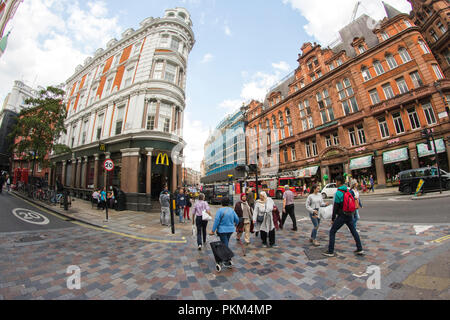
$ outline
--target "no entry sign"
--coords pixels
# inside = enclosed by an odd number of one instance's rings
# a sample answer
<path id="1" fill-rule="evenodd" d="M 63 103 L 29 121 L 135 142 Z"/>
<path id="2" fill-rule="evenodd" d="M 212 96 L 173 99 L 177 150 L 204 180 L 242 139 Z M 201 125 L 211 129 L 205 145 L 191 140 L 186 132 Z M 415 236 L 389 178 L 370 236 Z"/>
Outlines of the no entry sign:
<path id="1" fill-rule="evenodd" d="M 104 169 L 109 172 L 114 170 L 114 163 L 111 159 L 107 159 L 106 161 L 105 159 L 104 165 Z"/>

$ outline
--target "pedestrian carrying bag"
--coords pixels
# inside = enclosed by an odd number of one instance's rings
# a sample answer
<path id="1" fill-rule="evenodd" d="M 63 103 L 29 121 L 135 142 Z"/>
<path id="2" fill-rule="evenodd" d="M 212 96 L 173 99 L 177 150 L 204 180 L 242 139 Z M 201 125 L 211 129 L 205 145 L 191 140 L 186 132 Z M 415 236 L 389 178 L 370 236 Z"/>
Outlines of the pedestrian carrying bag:
<path id="1" fill-rule="evenodd" d="M 262 215 L 258 214 L 257 217 L 257 222 L 259 223 L 263 223 L 265 214 L 266 214 L 266 205 L 265 207 L 264 214 Z"/>
<path id="2" fill-rule="evenodd" d="M 202 213 L 202 220 L 204 221 L 208 221 L 212 220 L 212 217 L 205 211 L 207 210 L 203 210 Z"/>
<path id="3" fill-rule="evenodd" d="M 343 211 L 345 215 L 350 216 L 352 216 L 355 212 L 356 211 L 355 200 L 352 194 L 348 191 L 347 191 L 339 190 L 344 193 L 343 207 Z"/>

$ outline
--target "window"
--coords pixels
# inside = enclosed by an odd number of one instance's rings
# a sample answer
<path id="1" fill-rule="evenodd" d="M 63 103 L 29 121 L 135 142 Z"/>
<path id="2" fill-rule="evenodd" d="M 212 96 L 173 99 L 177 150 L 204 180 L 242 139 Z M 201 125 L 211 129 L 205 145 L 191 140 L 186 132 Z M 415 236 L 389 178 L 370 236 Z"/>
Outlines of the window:
<path id="1" fill-rule="evenodd" d="M 164 126 L 163 131 L 167 133 L 170 132 L 170 119 L 166 118 L 164 120 Z"/>
<path id="2" fill-rule="evenodd" d="M 72 131 L 71 144 L 71 148 L 75 147 L 74 146 L 75 138 L 76 130 L 77 126 L 75 126 L 77 125 L 73 126 Z"/>
<path id="3" fill-rule="evenodd" d="M 409 90 L 405 80 L 402 76 L 401 78 L 396 79 L 397 86 L 399 90 L 400 94 L 402 94 L 408 92 Z"/>
<path id="4" fill-rule="evenodd" d="M 388 84 L 390 83 L 386 84 L 382 86 L 385 96 L 387 100 L 392 98 L 394 97 L 394 93 L 390 84 Z"/>
<path id="5" fill-rule="evenodd" d="M 423 105 L 422 108 L 424 112 L 426 120 L 427 120 L 428 125 L 431 125 L 436 123 L 436 120 L 433 109 L 430 103 L 427 103 Z"/>
<path id="6" fill-rule="evenodd" d="M 86 142 L 87 132 L 88 130 L 89 120 L 85 120 L 83 126 L 82 140 L 81 144 L 84 145 Z"/>
<path id="7" fill-rule="evenodd" d="M 412 130 L 416 130 L 416 129 L 420 128 L 420 123 L 415 107 L 408 109 L 408 115 L 410 122 Z"/>
<path id="8" fill-rule="evenodd" d="M 291 147 L 291 155 L 292 161 L 296 161 L 296 151 L 294 147 Z"/>
<path id="9" fill-rule="evenodd" d="M 155 126 L 155 115 L 148 115 L 147 120 L 147 130 L 154 130 Z"/>
<path id="10" fill-rule="evenodd" d="M 432 67 L 435 74 L 438 80 L 443 79 L 444 77 L 441 71 L 440 70 L 439 66 L 437 64 L 433 64 Z"/>
<path id="11" fill-rule="evenodd" d="M 386 60 L 388 64 L 388 65 L 391 70 L 396 68 L 398 66 L 396 61 L 394 57 L 390 54 L 388 55 L 386 55 Z"/>
<path id="12" fill-rule="evenodd" d="M 419 40 L 418 42 L 424 54 L 430 53 L 430 51 L 428 47 L 424 41 L 423 40 Z"/>
<path id="13" fill-rule="evenodd" d="M 399 112 L 397 112 L 392 114 L 393 119 L 395 128 L 396 129 L 396 133 L 399 134 L 404 133 L 405 131 L 402 120 L 401 116 Z"/>
<path id="14" fill-rule="evenodd" d="M 389 137 L 389 131 L 387 123 L 385 117 L 383 117 L 378 119 L 379 127 L 381 135 L 381 138 L 385 138 Z"/>
<path id="15" fill-rule="evenodd" d="M 279 119 L 281 134 L 281 138 L 284 139 L 285 139 L 285 133 L 284 122 L 283 117 L 281 111 L 279 114 Z"/>
<path id="16" fill-rule="evenodd" d="M 313 156 L 317 156 L 318 154 L 318 152 L 316 140 L 313 140 L 312 142 L 312 146 Z"/>
<path id="17" fill-rule="evenodd" d="M 106 96 L 108 96 L 110 94 L 114 78 L 113 77 L 109 79 L 108 78 L 106 87 L 105 92 Z"/>
<path id="18" fill-rule="evenodd" d="M 448 49 L 447 48 L 444 52 L 444 56 L 446 60 L 448 65 L 450 65 L 450 50 Z"/>
<path id="19" fill-rule="evenodd" d="M 288 158 L 288 151 L 286 147 L 284 150 L 284 162 L 288 162 L 289 161 Z"/>
<path id="20" fill-rule="evenodd" d="M 400 56 L 403 62 L 403 63 L 407 63 L 407 62 L 411 61 L 411 58 L 408 52 L 405 48 L 400 48 L 399 51 Z"/>
<path id="21" fill-rule="evenodd" d="M 447 28 L 443 25 L 441 21 L 438 21 L 437 26 L 437 28 L 442 32 L 440 33 L 445 34 L 447 30 Z"/>
<path id="22" fill-rule="evenodd" d="M 91 97 L 90 95 L 89 105 L 91 105 L 94 101 L 96 95 L 97 89 L 97 87 L 94 87 L 91 91 Z"/>
<path id="23" fill-rule="evenodd" d="M 329 71 L 331 71 L 335 68 L 333 63 L 331 63 L 328 65 Z"/>
<path id="24" fill-rule="evenodd" d="M 288 126 L 289 136 L 292 136 L 293 134 L 293 129 L 292 122 L 289 109 L 287 109 L 286 112 L 286 119 Z"/>
<path id="25" fill-rule="evenodd" d="M 170 48 L 175 51 L 178 51 L 180 46 L 180 40 L 176 38 L 172 38 L 171 44 Z"/>
<path id="26" fill-rule="evenodd" d="M 308 123 L 307 119 L 303 119 L 302 121 L 303 131 L 309 130 L 308 129 Z"/>
<path id="27" fill-rule="evenodd" d="M 163 132 L 170 132 L 170 124 L 172 113 L 172 106 L 163 102 L 160 103 L 159 118 L 158 129 L 161 130 L 162 128 Z"/>
<path id="28" fill-rule="evenodd" d="M 364 81 L 367 81 L 371 79 L 372 78 L 369 70 L 367 67 L 363 67 L 362 70 L 361 70 Z"/>
<path id="29" fill-rule="evenodd" d="M 339 136 L 337 132 L 333 134 L 332 133 L 333 141 L 334 145 L 339 145 L 340 141 L 339 140 Z"/>
<path id="30" fill-rule="evenodd" d="M 321 116 L 323 124 L 333 120 L 335 119 L 330 97 L 327 89 L 326 88 L 323 92 L 319 92 L 316 94 L 316 98 L 318 103 Z"/>
<path id="31" fill-rule="evenodd" d="M 170 82 L 175 83 L 175 79 L 177 70 L 177 66 L 173 64 L 169 63 L 166 64 L 165 75 L 165 80 L 169 81 Z"/>
<path id="32" fill-rule="evenodd" d="M 96 140 L 100 140 L 101 138 L 102 128 L 103 124 L 104 114 L 102 114 L 98 116 L 97 130 L 96 139 Z"/>
<path id="33" fill-rule="evenodd" d="M 309 142 L 306 142 L 305 145 L 307 158 L 310 158 L 312 155 L 311 150 L 311 146 Z"/>
<path id="34" fill-rule="evenodd" d="M 388 32 L 387 34 L 384 30 L 382 33 L 381 31 L 381 36 L 383 40 L 387 40 L 389 37 Z"/>
<path id="35" fill-rule="evenodd" d="M 336 86 L 339 94 L 339 97 L 341 101 L 344 113 L 346 115 L 350 114 L 352 112 L 357 112 L 358 110 L 358 106 L 356 100 L 357 99 L 353 96 L 354 92 L 352 88 L 350 80 L 348 78 L 344 79 L 342 83 L 338 82 Z"/>
<path id="36" fill-rule="evenodd" d="M 79 110 L 82 110 L 84 105 L 84 100 L 85 96 L 83 93 L 80 97 L 78 107 L 79 105 Z"/>
<path id="37" fill-rule="evenodd" d="M 340 57 L 337 61 L 337 65 L 340 66 L 343 64 L 343 63 Z"/>
<path id="38" fill-rule="evenodd" d="M 164 65 L 164 62 L 162 61 L 157 61 L 155 64 L 153 76 L 153 79 L 162 79 L 162 73 Z"/>
<path id="39" fill-rule="evenodd" d="M 415 88 L 421 87 L 423 84 L 423 83 L 418 72 L 417 71 L 413 71 L 415 72 L 410 73 L 410 76 L 412 81 Z"/>
<path id="40" fill-rule="evenodd" d="M 406 28 L 408 28 L 412 27 L 412 26 L 409 20 L 403 20 L 403 21 L 406 26 Z"/>
<path id="41" fill-rule="evenodd" d="M 332 136 L 329 135 L 325 136 L 325 140 L 326 146 L 327 148 L 331 146 L 332 146 L 332 142 L 331 137 Z"/>
<path id="42" fill-rule="evenodd" d="M 115 130 L 115 135 L 120 135 L 122 131 L 125 106 L 122 106 L 117 109 L 116 127 Z"/>
<path id="43" fill-rule="evenodd" d="M 356 137 L 355 130 L 354 128 L 350 128 L 349 130 L 349 134 L 351 146 L 355 146 L 357 145 L 357 141 Z"/>
<path id="44" fill-rule="evenodd" d="M 169 35 L 162 35 L 161 39 L 160 40 L 160 47 L 165 48 L 167 48 L 169 45 Z"/>
<path id="45" fill-rule="evenodd" d="M 311 129 L 314 128 L 314 125 L 312 116 L 309 116 L 308 119 L 309 126 Z"/>
<path id="46" fill-rule="evenodd" d="M 384 71 L 383 67 L 379 61 L 374 61 L 374 67 L 376 72 L 378 76 L 384 73 Z"/>
<path id="47" fill-rule="evenodd" d="M 134 73 L 134 66 L 131 67 L 127 69 L 125 78 L 124 87 L 127 87 L 131 85 Z"/>
<path id="48" fill-rule="evenodd" d="M 119 54 L 115 56 L 114 60 L 113 67 L 118 65 L 121 57 L 121 54 Z"/>
<path id="49" fill-rule="evenodd" d="M 139 51 L 141 47 L 142 44 L 143 43 L 139 42 L 134 46 L 132 56 L 137 55 L 135 54 L 139 53 Z"/>
<path id="50" fill-rule="evenodd" d="M 357 128 L 358 136 L 360 144 L 364 144 L 366 143 L 366 139 L 363 126 L 362 124 L 358 125 L 357 124 Z"/>
<path id="51" fill-rule="evenodd" d="M 361 46 L 358 46 L 359 53 L 361 54 L 365 52 L 366 51 L 363 45 L 359 45 Z"/>
<path id="52" fill-rule="evenodd" d="M 184 73 L 183 69 L 179 68 L 178 78 L 177 82 L 178 80 L 178 86 L 183 88 L 184 86 Z"/>
<path id="53" fill-rule="evenodd" d="M 374 105 L 380 102 L 380 100 L 377 89 L 372 89 L 374 90 L 369 91 L 370 99 L 371 97 L 372 104 L 374 104 Z"/>
<path id="54" fill-rule="evenodd" d="M 431 29 L 429 33 L 430 33 L 430 35 L 435 42 L 439 39 L 434 29 Z"/>

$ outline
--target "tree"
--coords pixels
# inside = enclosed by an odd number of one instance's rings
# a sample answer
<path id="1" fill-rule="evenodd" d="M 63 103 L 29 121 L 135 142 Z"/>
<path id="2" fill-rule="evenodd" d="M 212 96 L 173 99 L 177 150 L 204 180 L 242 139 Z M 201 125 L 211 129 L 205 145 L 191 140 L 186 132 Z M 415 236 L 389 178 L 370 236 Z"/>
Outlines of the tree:
<path id="1" fill-rule="evenodd" d="M 66 111 L 63 103 L 64 91 L 56 87 L 49 86 L 45 89 L 40 90 L 36 98 L 29 98 L 24 101 L 26 106 L 19 114 L 17 123 L 12 132 L 9 136 L 15 141 L 12 147 L 13 155 L 25 160 L 33 161 L 32 177 L 33 176 L 36 162 L 40 163 L 45 168 L 49 167 L 50 163 L 48 157 L 53 149 L 57 154 L 71 151 L 67 146 L 53 143 L 59 139 L 61 133 L 66 133 L 64 122 L 66 115 Z"/>

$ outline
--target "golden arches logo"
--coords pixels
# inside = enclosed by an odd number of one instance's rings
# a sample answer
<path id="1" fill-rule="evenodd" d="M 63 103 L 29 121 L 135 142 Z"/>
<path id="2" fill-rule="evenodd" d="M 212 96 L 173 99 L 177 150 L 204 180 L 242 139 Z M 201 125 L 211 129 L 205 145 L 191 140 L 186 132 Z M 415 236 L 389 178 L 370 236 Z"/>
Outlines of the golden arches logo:
<path id="1" fill-rule="evenodd" d="M 169 155 L 160 153 L 157 158 L 156 163 L 158 165 L 164 165 L 169 166 L 169 161 L 168 156 Z"/>

